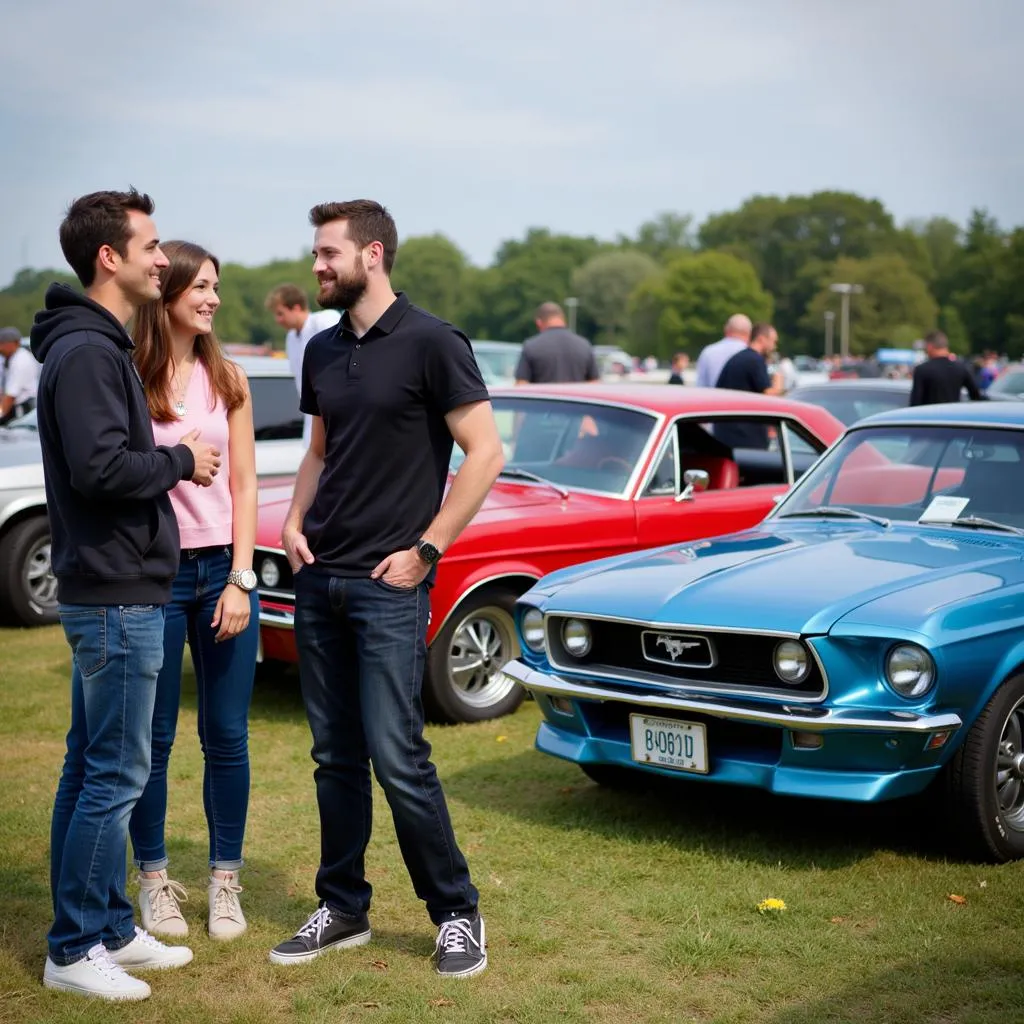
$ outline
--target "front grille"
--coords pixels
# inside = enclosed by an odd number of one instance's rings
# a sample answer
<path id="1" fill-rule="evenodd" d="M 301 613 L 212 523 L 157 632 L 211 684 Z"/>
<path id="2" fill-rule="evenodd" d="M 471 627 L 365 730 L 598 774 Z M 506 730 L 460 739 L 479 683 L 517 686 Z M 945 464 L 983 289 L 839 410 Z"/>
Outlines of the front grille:
<path id="1" fill-rule="evenodd" d="M 549 656 L 555 667 L 596 676 L 614 677 L 639 684 L 749 692 L 807 700 L 824 695 L 825 681 L 816 660 L 811 655 L 810 672 L 800 684 L 785 684 L 775 673 L 773 663 L 774 650 L 783 637 L 750 633 L 706 631 L 696 628 L 673 627 L 662 629 L 634 623 L 582 618 L 590 627 L 592 638 L 590 650 L 581 658 L 570 656 L 562 641 L 562 626 L 572 617 L 553 615 L 548 617 L 547 632 Z"/>

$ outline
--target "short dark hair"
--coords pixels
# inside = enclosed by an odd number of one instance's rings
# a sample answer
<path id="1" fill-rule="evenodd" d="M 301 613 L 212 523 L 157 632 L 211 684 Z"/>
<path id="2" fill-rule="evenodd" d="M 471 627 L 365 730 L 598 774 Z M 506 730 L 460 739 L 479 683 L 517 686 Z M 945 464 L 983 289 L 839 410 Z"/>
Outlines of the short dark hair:
<path id="1" fill-rule="evenodd" d="M 936 330 L 926 335 L 924 339 L 926 346 L 941 349 L 948 348 L 948 338 L 942 331 Z"/>
<path id="2" fill-rule="evenodd" d="M 309 219 L 312 226 L 319 227 L 336 220 L 347 220 L 349 238 L 362 249 L 377 240 L 383 245 L 383 263 L 385 272 L 390 275 L 398 248 L 398 235 L 395 221 L 385 207 L 372 200 L 362 199 L 344 202 L 329 202 L 316 205 L 310 210 Z"/>
<path id="3" fill-rule="evenodd" d="M 534 315 L 534 320 L 544 323 L 554 319 L 565 319 L 565 315 L 561 306 L 557 303 L 553 301 L 545 301 L 536 308 Z"/>
<path id="4" fill-rule="evenodd" d="M 771 323 L 765 322 L 758 322 L 752 325 L 750 340 L 751 345 L 760 338 L 769 336 L 774 329 Z"/>
<path id="5" fill-rule="evenodd" d="M 97 252 L 104 245 L 109 245 L 123 257 L 127 257 L 127 246 L 132 234 L 128 213 L 133 210 L 149 215 L 154 212 L 155 205 L 150 196 L 130 187 L 128 192 L 106 191 L 94 192 L 76 199 L 69 205 L 59 233 L 61 248 L 67 261 L 84 287 L 89 288 L 95 280 Z"/>
<path id="6" fill-rule="evenodd" d="M 308 311 L 309 305 L 308 298 L 304 290 L 293 284 L 286 283 L 275 287 L 268 294 L 265 300 L 265 307 L 272 311 L 281 305 L 289 309 L 299 307 Z"/>

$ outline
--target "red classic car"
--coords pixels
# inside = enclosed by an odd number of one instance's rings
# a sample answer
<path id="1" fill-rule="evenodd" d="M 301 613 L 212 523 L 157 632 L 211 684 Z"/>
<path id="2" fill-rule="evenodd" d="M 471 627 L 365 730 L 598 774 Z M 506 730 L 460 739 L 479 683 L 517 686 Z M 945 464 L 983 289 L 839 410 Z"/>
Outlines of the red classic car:
<path id="1" fill-rule="evenodd" d="M 820 407 L 742 392 L 649 384 L 585 384 L 524 387 L 493 391 L 492 402 L 505 449 L 506 465 L 484 506 L 439 564 L 427 638 L 430 645 L 423 697 L 428 716 L 437 721 L 473 721 L 507 714 L 521 702 L 524 693 L 497 670 L 518 652 L 512 614 L 515 600 L 546 573 L 572 564 L 643 548 L 727 533 L 755 525 L 772 509 L 773 503 L 843 431 L 841 423 Z M 262 490 L 255 562 L 259 585 L 262 655 L 265 662 L 295 662 L 293 577 L 280 545 L 281 528 L 291 497 L 290 485 Z M 456 469 L 462 453 L 456 450 L 451 466 Z"/>

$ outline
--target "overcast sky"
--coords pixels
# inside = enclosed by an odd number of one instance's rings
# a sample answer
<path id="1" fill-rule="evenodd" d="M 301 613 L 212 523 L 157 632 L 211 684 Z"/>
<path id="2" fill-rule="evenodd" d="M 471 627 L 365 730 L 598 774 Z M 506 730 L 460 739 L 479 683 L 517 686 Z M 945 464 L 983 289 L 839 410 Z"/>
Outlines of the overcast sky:
<path id="1" fill-rule="evenodd" d="M 371 197 L 387 204 L 403 236 L 443 231 L 478 264 L 488 264 L 498 244 L 535 226 L 611 239 L 666 209 L 704 216 L 733 208 L 754 193 L 789 194 L 838 187 L 881 199 L 900 221 L 941 213 L 963 223 L 973 206 L 985 206 L 1004 225 L 1024 224 L 1024 75 L 1020 61 L 1024 4 L 1016 0 L 392 0 L 353 3 L 348 0 L 172 0 L 168 2 L 1 0 L 0 34 L 6 41 L 0 105 L 0 213 L 0 287 L 22 266 L 63 266 L 56 230 L 68 200 L 89 190 L 135 185 L 155 197 L 160 235 L 198 240 L 226 260 L 255 264 L 309 250 L 308 208 L 319 201 Z"/>

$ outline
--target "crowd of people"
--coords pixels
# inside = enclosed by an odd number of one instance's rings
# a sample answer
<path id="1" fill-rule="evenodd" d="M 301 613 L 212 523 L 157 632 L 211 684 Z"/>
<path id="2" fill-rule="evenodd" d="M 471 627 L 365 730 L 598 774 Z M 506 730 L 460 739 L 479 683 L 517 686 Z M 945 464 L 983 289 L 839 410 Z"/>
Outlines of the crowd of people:
<path id="1" fill-rule="evenodd" d="M 239 885 L 249 793 L 248 713 L 256 662 L 258 618 L 252 562 L 256 523 L 256 477 L 251 398 L 244 372 L 225 358 L 214 332 L 221 266 L 211 251 L 188 241 L 160 242 L 149 196 L 133 191 L 93 193 L 73 201 L 59 230 L 62 249 L 85 292 L 52 284 L 31 329 L 31 349 L 41 366 L 36 400 L 60 619 L 72 653 L 71 720 L 51 825 L 52 922 L 43 977 L 46 987 L 112 1000 L 145 999 L 151 987 L 134 972 L 182 966 L 194 958 L 189 946 L 161 942 L 186 938 L 185 887 L 171 876 L 166 844 L 167 768 L 175 739 L 184 646 L 187 640 L 196 672 L 199 737 L 205 761 L 202 795 L 209 833 L 208 932 L 212 939 L 233 940 L 247 930 Z M 378 202 L 362 200 L 313 207 L 314 269 L 325 314 L 311 314 L 302 291 L 278 289 L 267 301 L 288 333 L 309 439 L 282 537 L 294 573 L 301 690 L 313 738 L 314 779 L 321 826 L 316 908 L 298 930 L 268 953 L 274 964 L 300 964 L 333 949 L 369 942 L 371 890 L 363 870 L 371 819 L 371 767 L 386 795 L 412 883 L 436 928 L 436 971 L 445 977 L 469 977 L 487 966 L 485 924 L 423 732 L 422 685 L 430 587 L 437 562 L 479 508 L 502 466 L 503 454 L 486 389 L 465 335 L 393 292 L 389 281 L 398 241 L 394 220 Z M 129 835 L 138 875 L 141 928 L 127 894 L 125 870 Z M 466 454 L 450 488 L 444 492 L 453 442 Z"/>

